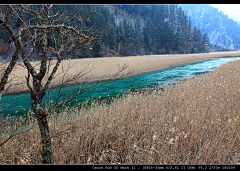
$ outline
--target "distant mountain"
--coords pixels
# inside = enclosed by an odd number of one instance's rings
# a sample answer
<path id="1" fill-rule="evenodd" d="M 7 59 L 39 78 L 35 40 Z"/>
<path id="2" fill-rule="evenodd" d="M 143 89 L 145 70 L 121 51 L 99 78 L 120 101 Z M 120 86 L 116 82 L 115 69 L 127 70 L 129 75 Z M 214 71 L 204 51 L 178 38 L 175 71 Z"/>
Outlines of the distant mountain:
<path id="1" fill-rule="evenodd" d="M 180 5 L 187 13 L 187 15 L 191 17 L 192 25 L 192 26 L 196 26 L 199 29 L 204 33 L 208 35 L 211 46 L 210 47 L 214 50 L 229 50 L 240 49 L 240 26 L 238 23 L 231 19 L 221 11 L 209 5 Z M 240 16 L 235 16 L 238 17 Z"/>

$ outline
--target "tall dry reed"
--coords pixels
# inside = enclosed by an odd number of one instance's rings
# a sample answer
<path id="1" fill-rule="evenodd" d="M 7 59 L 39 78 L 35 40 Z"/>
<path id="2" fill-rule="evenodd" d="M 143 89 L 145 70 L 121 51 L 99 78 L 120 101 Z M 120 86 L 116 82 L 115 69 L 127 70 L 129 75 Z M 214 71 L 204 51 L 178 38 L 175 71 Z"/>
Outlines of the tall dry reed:
<path id="1" fill-rule="evenodd" d="M 51 126 L 51 135 L 61 135 L 52 138 L 53 151 L 55 163 L 59 164 L 82 163 L 108 164 L 112 163 L 133 164 L 232 164 L 240 162 L 240 135 L 239 137 L 240 123 L 240 59 L 221 66 L 213 72 L 183 81 L 176 84 L 167 86 L 163 91 L 154 91 L 146 93 L 136 94 L 129 94 L 122 98 L 116 99 L 109 106 L 103 103 L 93 102 L 90 108 L 83 108 L 67 109 L 62 113 L 62 117 L 51 116 L 50 120 Z M 41 163 L 40 146 L 40 137 L 37 128 L 27 133 L 18 135 L 1 147 L 0 156 L 2 163 Z"/>

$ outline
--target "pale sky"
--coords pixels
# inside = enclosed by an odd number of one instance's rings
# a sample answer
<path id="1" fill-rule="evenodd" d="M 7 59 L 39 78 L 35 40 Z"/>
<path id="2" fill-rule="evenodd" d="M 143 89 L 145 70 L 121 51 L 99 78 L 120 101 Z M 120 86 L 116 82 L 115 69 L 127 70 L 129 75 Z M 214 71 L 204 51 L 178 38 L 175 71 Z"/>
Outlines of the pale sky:
<path id="1" fill-rule="evenodd" d="M 235 15 L 235 18 L 238 14 L 240 17 L 240 4 L 209 4 L 212 5 L 212 6 L 217 8 L 219 9 L 225 14 L 227 14 L 229 18 L 234 18 Z"/>

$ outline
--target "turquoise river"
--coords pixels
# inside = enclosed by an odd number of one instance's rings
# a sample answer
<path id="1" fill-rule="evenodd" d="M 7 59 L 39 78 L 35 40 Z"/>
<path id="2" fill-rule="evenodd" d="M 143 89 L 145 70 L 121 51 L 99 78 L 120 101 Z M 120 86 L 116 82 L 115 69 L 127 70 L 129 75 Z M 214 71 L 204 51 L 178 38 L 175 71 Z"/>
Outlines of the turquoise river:
<path id="1" fill-rule="evenodd" d="M 198 75 L 207 73 L 212 71 L 217 68 L 221 65 L 226 63 L 230 61 L 239 60 L 240 57 L 235 57 L 233 58 L 217 58 L 213 60 L 192 64 L 180 66 L 165 70 L 153 72 L 151 73 L 119 80 L 105 84 L 94 90 L 93 91 L 84 93 L 70 103 L 67 104 L 71 106 L 81 105 L 82 103 L 91 102 L 91 100 L 108 100 L 115 97 L 118 97 L 126 93 L 138 90 L 147 89 L 145 88 L 163 87 L 171 83 L 175 83 L 180 80 L 190 78 Z M 25 115 L 31 108 L 30 93 L 23 93 L 25 94 L 9 95 L 3 96 L 0 103 L 2 107 L 9 105 L 6 109 L 1 112 L 2 118 L 8 114 L 13 118 Z M 80 87 L 82 91 L 87 87 L 93 87 L 103 83 L 96 83 L 87 85 L 77 86 L 71 86 L 63 88 L 61 92 L 63 98 L 70 97 L 80 91 Z M 58 95 L 58 90 L 53 89 L 47 94 L 43 101 L 44 104 L 50 104 L 50 101 L 53 105 L 56 100 Z M 49 95 L 52 95 L 50 100 Z"/>

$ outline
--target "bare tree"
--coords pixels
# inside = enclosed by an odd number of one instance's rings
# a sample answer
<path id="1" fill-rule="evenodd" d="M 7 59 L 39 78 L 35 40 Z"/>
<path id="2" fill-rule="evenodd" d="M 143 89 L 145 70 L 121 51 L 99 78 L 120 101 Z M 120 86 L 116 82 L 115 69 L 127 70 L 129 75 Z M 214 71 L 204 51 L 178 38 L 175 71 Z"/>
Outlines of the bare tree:
<path id="1" fill-rule="evenodd" d="M 51 145 L 51 139 L 48 121 L 49 111 L 47 111 L 43 104 L 43 99 L 50 88 L 50 84 L 54 78 L 60 65 L 64 59 L 75 50 L 81 47 L 87 46 L 100 37 L 94 29 L 84 27 L 83 22 L 90 22 L 89 18 L 92 14 L 96 13 L 98 9 L 95 9 L 85 17 L 80 17 L 77 13 L 72 16 L 65 14 L 54 13 L 52 9 L 52 5 L 39 5 L 37 10 L 35 6 L 27 5 L 12 6 L 10 5 L 5 7 L 5 13 L 0 14 L 0 23 L 9 33 L 16 47 L 16 49 L 8 66 L 1 78 L 0 87 L 0 98 L 8 79 L 9 75 L 19 59 L 20 55 L 21 55 L 23 63 L 27 70 L 26 82 L 31 94 L 31 103 L 33 111 L 37 120 L 41 135 L 42 151 L 42 163 L 46 164 L 50 164 L 54 163 Z M 99 84 L 98 86 L 80 91 L 73 96 L 63 100 L 57 100 L 50 112 L 55 109 L 63 106 L 85 92 L 87 92 L 97 88 L 103 84 Z M 41 51 L 40 66 L 34 66 L 28 58 L 36 51 L 36 46 L 40 47 Z M 63 82 L 59 89 L 59 98 L 61 89 L 63 87 L 68 83 L 74 80 L 79 83 L 77 79 L 81 78 L 81 76 L 88 73 L 84 68 L 75 75 Z M 13 24 L 10 16 L 14 16 L 21 21 L 21 26 L 13 29 Z M 49 52 L 53 53 L 56 57 L 57 61 L 54 65 L 53 69 L 50 69 L 50 61 L 53 60 L 49 56 Z M 111 80 L 119 77 L 120 73 L 128 67 L 127 64 L 119 69 L 117 73 L 112 76 Z M 129 71 L 126 75 L 131 73 Z"/>
<path id="2" fill-rule="evenodd" d="M 13 23 L 14 14 L 14 10 L 13 8 L 10 4 L 9 6 L 5 6 L 5 8 L 4 9 L 0 9 L 0 25 L 2 25 L 6 31 L 10 34 L 10 36 L 13 41 L 16 48 L 14 53 L 12 56 L 8 66 L 5 70 L 3 74 L 1 75 L 0 86 L 0 101 L 4 90 L 10 74 L 12 71 L 12 70 L 16 64 L 20 56 L 22 48 L 21 37 L 18 33 L 19 33 L 18 30 L 15 30 L 15 26 L 11 23 Z M 13 10 L 10 11 L 10 9 L 13 9 Z M 1 55 L 3 54 L 2 52 Z"/>

